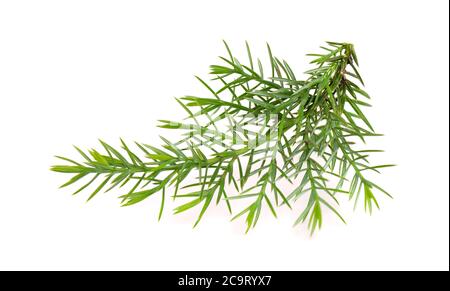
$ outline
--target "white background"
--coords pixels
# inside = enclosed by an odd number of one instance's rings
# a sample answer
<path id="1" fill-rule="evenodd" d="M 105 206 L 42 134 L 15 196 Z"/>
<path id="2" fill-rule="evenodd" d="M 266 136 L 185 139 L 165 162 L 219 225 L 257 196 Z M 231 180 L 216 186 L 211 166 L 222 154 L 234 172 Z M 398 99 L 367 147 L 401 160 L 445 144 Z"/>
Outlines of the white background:
<path id="1" fill-rule="evenodd" d="M 194 270 L 322 270 L 326 269 L 389 270 L 449 270 L 449 164 L 448 1 L 257 1 L 0 1 L 0 269 L 35 269 Z M 231 223 L 223 206 L 209 210 L 198 228 L 191 229 L 197 211 L 172 217 L 169 203 L 161 223 L 156 220 L 160 199 L 157 195 L 134 207 L 120 208 L 116 193 L 102 194 L 86 205 L 86 193 L 73 197 L 67 189 L 56 189 L 66 177 L 47 170 L 55 161 L 53 154 L 75 156 L 71 144 L 87 147 L 98 146 L 97 137 L 118 146 L 118 137 L 155 144 L 162 130 L 155 129 L 156 119 L 179 119 L 182 112 L 172 97 L 205 92 L 193 78 L 194 73 L 207 78 L 208 66 L 218 61 L 216 56 L 224 54 L 221 39 L 227 39 L 238 55 L 244 58 L 244 41 L 248 40 L 253 46 L 254 54 L 265 56 L 265 41 L 270 42 L 275 54 L 287 59 L 298 75 L 308 68 L 305 54 L 316 50 L 325 40 L 344 41 L 355 43 L 368 91 L 373 97 L 373 106 L 367 113 L 377 130 L 386 136 L 370 140 L 370 147 L 386 149 L 374 162 L 397 163 L 398 167 L 385 170 L 377 181 L 395 196 L 395 200 L 381 199 L 382 209 L 369 216 L 359 209 L 355 212 L 344 201 L 342 210 L 349 224 L 344 225 L 328 214 L 323 229 L 310 239 L 304 227 L 291 227 L 302 205 L 296 205 L 297 212 L 281 211 L 279 220 L 264 214 L 256 229 L 244 236 L 243 220 Z"/>

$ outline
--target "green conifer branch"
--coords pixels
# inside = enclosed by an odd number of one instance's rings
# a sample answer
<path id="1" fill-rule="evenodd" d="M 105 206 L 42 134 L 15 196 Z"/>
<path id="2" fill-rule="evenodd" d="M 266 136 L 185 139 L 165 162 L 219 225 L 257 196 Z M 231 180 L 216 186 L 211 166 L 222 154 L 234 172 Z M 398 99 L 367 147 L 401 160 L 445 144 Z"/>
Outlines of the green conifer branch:
<path id="1" fill-rule="evenodd" d="M 313 57 L 312 63 L 315 67 L 307 71 L 306 80 L 298 80 L 288 63 L 273 56 L 271 48 L 267 45 L 271 74 L 266 78 L 262 63 L 259 59 L 255 60 L 247 43 L 248 65 L 243 64 L 233 56 L 229 46 L 225 43 L 229 57 L 220 57 L 223 64 L 211 66 L 212 81 L 208 83 L 196 77 L 210 95 L 205 97 L 185 96 L 176 100 L 188 115 L 182 123 L 161 119 L 159 127 L 181 131 L 184 137 L 174 143 L 161 136 L 162 143 L 160 147 L 137 143 L 133 150 L 121 139 L 121 147 L 117 149 L 100 140 L 102 149 L 85 151 L 75 148 L 81 156 L 81 162 L 58 156 L 66 164 L 51 167 L 54 172 L 72 174 L 72 178 L 61 187 L 81 183 L 81 187 L 76 189 L 75 194 L 92 187 L 88 201 L 102 191 L 106 192 L 129 185 L 128 189 L 121 197 L 123 206 L 133 205 L 157 193 L 162 193 L 161 207 L 157 217 L 161 218 L 167 194 L 170 190 L 174 199 L 187 201 L 174 209 L 175 214 L 194 208 L 199 208 L 199 215 L 195 225 L 199 223 L 212 203 L 224 202 L 231 213 L 233 199 L 244 199 L 249 201 L 248 206 L 233 216 L 233 220 L 244 216 L 248 230 L 256 225 L 263 209 L 267 209 L 276 217 L 276 208 L 283 206 L 293 208 L 296 201 L 304 195 L 308 195 L 307 204 L 303 205 L 296 223 L 307 222 L 311 233 L 322 226 L 322 212 L 327 209 L 346 222 L 336 208 L 340 196 L 345 196 L 354 201 L 356 206 L 362 194 L 366 211 L 372 212 L 373 207 L 380 207 L 373 190 L 390 195 L 365 175 L 366 171 L 379 172 L 380 168 L 394 166 L 386 165 L 371 166 L 368 161 L 370 153 L 379 151 L 355 149 L 357 139 L 364 143 L 367 137 L 378 136 L 361 108 L 368 107 L 370 97 L 362 88 L 364 83 L 358 70 L 358 62 L 353 45 L 346 43 L 327 42 L 327 47 L 322 47 L 322 53 L 308 55 Z M 296 187 L 288 194 L 280 184 L 287 181 Z"/>

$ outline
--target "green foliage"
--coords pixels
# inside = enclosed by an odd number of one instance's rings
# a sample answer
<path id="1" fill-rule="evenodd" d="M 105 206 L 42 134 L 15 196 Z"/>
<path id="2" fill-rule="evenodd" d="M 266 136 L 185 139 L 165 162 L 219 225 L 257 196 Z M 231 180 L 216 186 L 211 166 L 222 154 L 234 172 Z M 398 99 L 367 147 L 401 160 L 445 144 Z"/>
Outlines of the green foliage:
<path id="1" fill-rule="evenodd" d="M 364 207 L 369 212 L 379 205 L 373 190 L 390 195 L 365 175 L 366 171 L 378 172 L 378 169 L 392 165 L 369 166 L 368 155 L 377 150 L 357 150 L 356 145 L 357 138 L 365 143 L 366 137 L 378 136 L 361 109 L 370 106 L 367 101 L 370 97 L 361 87 L 364 83 L 358 71 L 358 61 L 352 44 L 328 42 L 322 53 L 312 55 L 314 68 L 306 72 L 307 79 L 298 81 L 288 63 L 273 56 L 271 49 L 267 45 L 270 65 L 270 77 L 265 77 L 262 62 L 254 59 L 247 43 L 248 64 L 244 65 L 234 57 L 225 42 L 229 57 L 221 57 L 223 64 L 211 66 L 212 81 L 208 83 L 197 77 L 211 97 L 186 96 L 176 100 L 188 114 L 184 122 L 160 121 L 162 128 L 183 131 L 183 137 L 174 143 L 161 136 L 162 145 L 158 147 L 137 143 L 134 151 L 121 139 L 121 149 L 117 149 L 100 140 L 102 149 L 85 151 L 75 148 L 81 156 L 80 162 L 58 156 L 65 164 L 51 167 L 52 171 L 74 175 L 63 187 L 84 181 L 74 194 L 81 192 L 97 182 L 87 200 L 91 199 L 101 191 L 105 192 L 128 185 L 129 189 L 121 197 L 123 206 L 133 205 L 157 193 L 161 193 L 161 207 L 158 217 L 162 216 L 167 192 L 170 188 L 174 200 L 186 201 L 174 209 L 175 214 L 197 207 L 199 215 L 195 225 L 199 223 L 212 203 L 225 203 L 231 215 L 233 201 L 237 199 L 247 200 L 249 205 L 233 216 L 233 220 L 244 216 L 248 230 L 256 225 L 263 209 L 268 209 L 276 218 L 276 208 L 283 206 L 292 208 L 299 198 L 309 194 L 295 224 L 307 221 L 311 233 L 322 226 L 323 211 L 329 210 L 345 222 L 337 210 L 338 196 L 345 196 L 355 201 L 356 207 L 360 195 L 364 195 Z M 281 183 L 291 183 L 294 190 L 286 194 Z"/>

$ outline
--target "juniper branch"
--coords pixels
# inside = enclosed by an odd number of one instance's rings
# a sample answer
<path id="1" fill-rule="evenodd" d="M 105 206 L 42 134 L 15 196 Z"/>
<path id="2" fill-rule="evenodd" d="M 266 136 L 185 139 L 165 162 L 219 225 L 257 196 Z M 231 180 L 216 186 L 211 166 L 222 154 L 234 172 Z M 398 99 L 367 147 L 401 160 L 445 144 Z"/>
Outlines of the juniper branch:
<path id="1" fill-rule="evenodd" d="M 189 201 L 175 208 L 173 212 L 178 213 L 200 206 L 200 213 L 195 225 L 199 223 L 212 201 L 217 204 L 224 201 L 232 214 L 231 202 L 236 199 L 245 199 L 251 201 L 248 206 L 233 216 L 233 220 L 245 216 L 248 230 L 256 225 L 264 204 L 276 218 L 276 208 L 282 206 L 291 207 L 301 196 L 310 195 L 295 224 L 309 220 L 308 225 L 311 233 L 322 226 L 322 211 L 327 208 L 345 222 L 336 207 L 339 195 L 345 195 L 357 203 L 363 193 L 365 209 L 370 212 L 379 205 L 373 191 L 375 189 L 389 196 L 387 192 L 364 175 L 365 171 L 379 172 L 380 168 L 388 167 L 393 165 L 369 166 L 369 154 L 377 150 L 356 150 L 355 139 L 365 142 L 367 137 L 378 136 L 361 108 L 371 106 L 367 101 L 370 97 L 362 88 L 364 83 L 358 70 L 358 62 L 353 44 L 328 42 L 322 53 L 308 55 L 315 58 L 310 63 L 316 66 L 306 72 L 308 77 L 304 80 L 298 80 L 288 63 L 273 56 L 270 45 L 268 49 L 271 76 L 265 78 L 262 62 L 254 59 L 247 43 L 248 65 L 242 63 L 232 55 L 229 46 L 225 43 L 229 57 L 220 57 L 223 64 L 211 66 L 212 79 L 210 83 L 196 77 L 212 96 L 207 97 L 185 96 L 175 100 L 188 113 L 184 122 L 160 120 L 160 127 L 173 130 L 182 130 L 184 137 L 174 143 L 161 136 L 162 145 L 158 147 L 137 143 L 134 151 L 121 139 L 121 148 L 117 149 L 102 141 L 102 150 L 83 151 L 77 147 L 82 162 L 58 156 L 67 164 L 52 166 L 52 171 L 74 175 L 62 187 L 85 181 L 73 194 L 81 192 L 100 179 L 99 184 L 93 188 L 88 200 L 100 193 L 130 185 L 129 190 L 120 197 L 124 206 L 136 204 L 157 193 L 162 193 L 161 207 L 158 217 L 163 213 L 167 190 L 172 188 L 174 200 L 187 199 Z M 284 180 L 297 186 L 287 195 L 280 185 Z M 352 180 L 347 179 L 353 173 Z"/>

